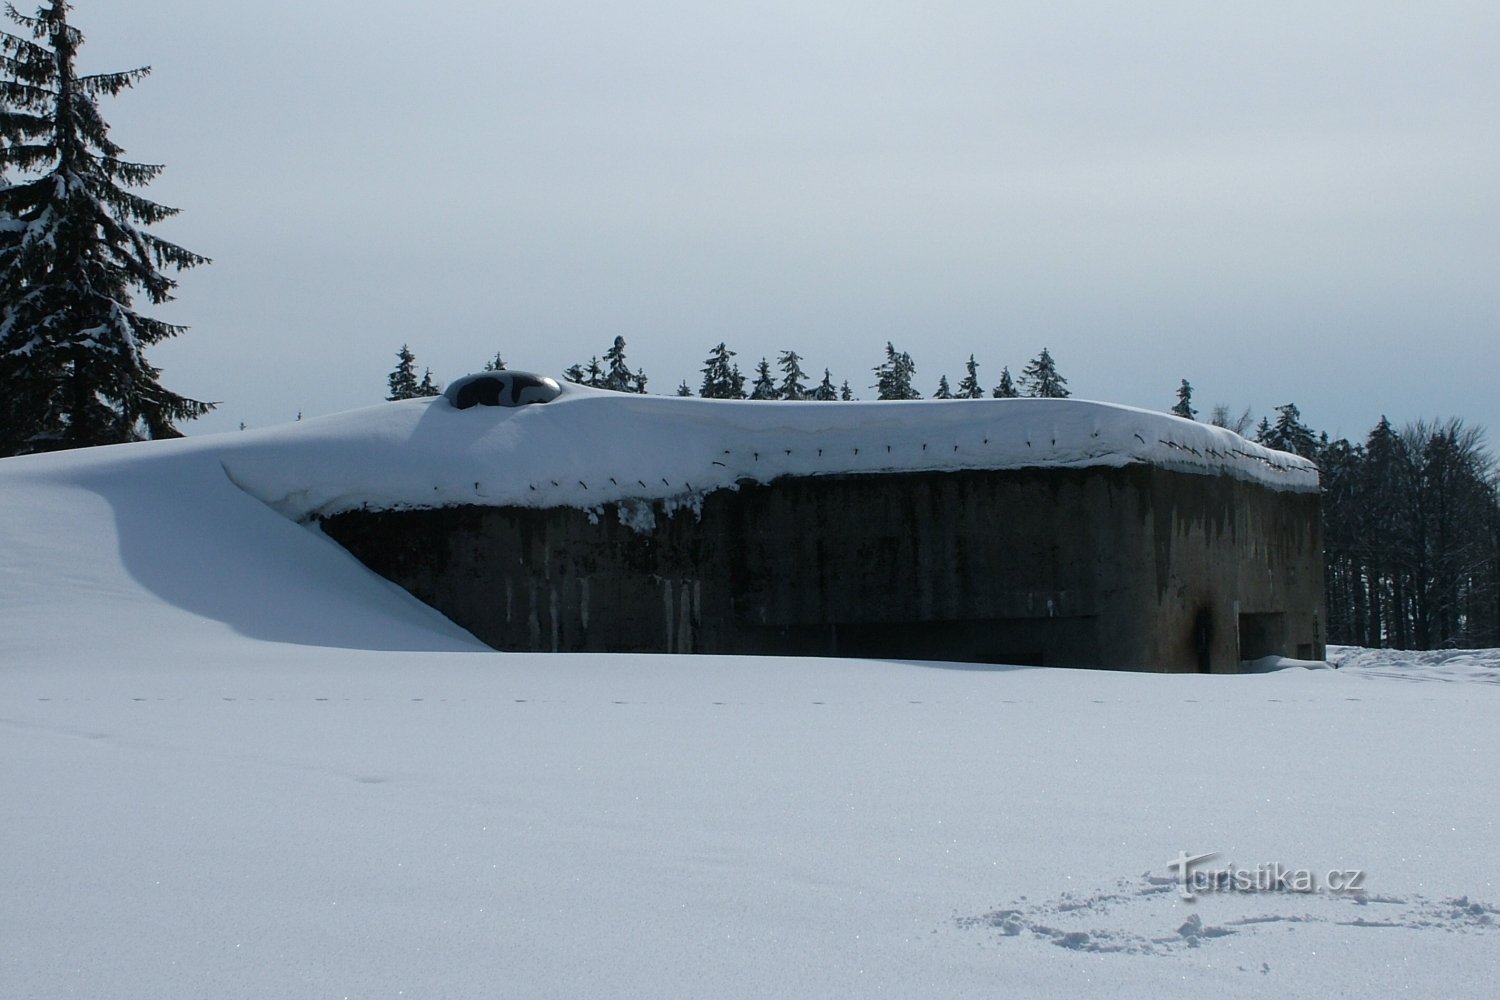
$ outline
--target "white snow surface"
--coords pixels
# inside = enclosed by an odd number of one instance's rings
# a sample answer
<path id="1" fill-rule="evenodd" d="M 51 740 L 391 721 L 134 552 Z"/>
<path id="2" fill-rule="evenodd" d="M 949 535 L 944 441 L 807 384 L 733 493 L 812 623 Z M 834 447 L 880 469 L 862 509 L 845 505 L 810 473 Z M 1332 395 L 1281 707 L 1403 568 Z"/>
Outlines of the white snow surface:
<path id="1" fill-rule="evenodd" d="M 745 481 L 768 482 L 780 476 L 1037 467 L 1119 466 L 1145 462 L 1192 473 L 1233 475 L 1287 490 L 1316 490 L 1317 470 L 1302 458 L 1262 448 L 1224 429 L 1149 411 L 1089 401 L 1036 399 L 845 403 L 724 401 L 620 394 L 566 384 L 561 398 L 541 406 L 454 408 L 440 397 L 387 404 L 313 420 L 238 440 L 222 435 L 214 445 L 234 482 L 279 511 L 298 520 L 366 506 L 382 509 L 435 507 L 464 504 L 591 508 L 624 500 L 663 500 L 690 508 L 706 493 Z"/>
<path id="2" fill-rule="evenodd" d="M 1334 667 L 1371 676 L 1413 681 L 1452 681 L 1500 684 L 1500 649 L 1450 649 L 1427 651 L 1406 651 L 1340 646 L 1331 646 L 1328 651 L 1328 662 Z"/>
<path id="3" fill-rule="evenodd" d="M 336 468 L 363 469 L 383 435 L 399 445 L 437 411 L 403 404 L 259 435 L 129 446 L 0 462 L 0 996 L 26 998 L 585 997 L 1473 997 L 1490 995 L 1500 959 L 1497 651 L 1421 654 L 1334 649 L 1335 668 L 1234 676 L 1156 675 L 870 659 L 496 654 L 357 563 L 315 530 L 280 516 L 230 483 L 223 467 L 262 484 L 282 452 L 280 500 L 322 447 L 323 484 L 282 508 L 299 517 L 338 499 Z M 1205 866 L 1363 873 L 1361 892 L 1221 892 L 1183 900 L 1168 865 L 1180 854 L 1218 853 Z M 474 440 L 501 440 L 542 413 L 476 421 Z M 593 401 L 585 395 L 558 409 L 580 431 Z"/>

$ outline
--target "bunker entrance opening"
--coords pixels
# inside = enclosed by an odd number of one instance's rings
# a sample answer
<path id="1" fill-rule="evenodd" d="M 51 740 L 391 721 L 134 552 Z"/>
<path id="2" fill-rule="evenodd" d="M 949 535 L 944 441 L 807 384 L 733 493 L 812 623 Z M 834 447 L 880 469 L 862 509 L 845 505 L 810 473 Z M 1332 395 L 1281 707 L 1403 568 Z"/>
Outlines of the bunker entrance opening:
<path id="1" fill-rule="evenodd" d="M 1273 613 L 1241 614 L 1239 620 L 1240 661 L 1245 661 L 1273 655 L 1282 656 L 1287 655 L 1286 640 L 1285 614 L 1279 612 Z"/>

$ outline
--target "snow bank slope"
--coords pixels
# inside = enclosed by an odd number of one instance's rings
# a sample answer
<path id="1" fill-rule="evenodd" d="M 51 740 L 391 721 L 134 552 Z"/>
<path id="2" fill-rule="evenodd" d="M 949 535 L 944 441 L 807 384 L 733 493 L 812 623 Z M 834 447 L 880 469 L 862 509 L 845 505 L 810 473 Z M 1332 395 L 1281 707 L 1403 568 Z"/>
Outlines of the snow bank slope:
<path id="1" fill-rule="evenodd" d="M 221 444 L 225 466 L 235 483 L 295 520 L 367 506 L 385 509 L 469 504 L 588 508 L 630 498 L 686 501 L 744 480 L 767 482 L 780 476 L 870 472 L 1108 466 L 1146 462 L 1193 473 L 1225 473 L 1288 490 L 1316 490 L 1317 471 L 1304 460 L 1260 447 L 1222 429 L 1144 410 L 1083 401 L 1043 399 L 858 403 L 768 403 L 633 396 L 568 386 L 559 400 L 541 406 L 455 410 L 441 398 L 389 404 L 308 421 L 261 437 Z"/>
<path id="2" fill-rule="evenodd" d="M 446 619 L 372 573 L 320 533 L 290 523 L 238 489 L 226 477 L 217 452 L 231 438 L 223 437 L 132 445 L 0 461 L 0 625 L 5 632 L 4 661 L 14 666 L 59 645 L 79 657 L 110 657 L 139 643 L 160 647 L 190 638 L 210 646 L 227 630 L 275 642 L 354 648 L 452 650 L 485 648 Z"/>

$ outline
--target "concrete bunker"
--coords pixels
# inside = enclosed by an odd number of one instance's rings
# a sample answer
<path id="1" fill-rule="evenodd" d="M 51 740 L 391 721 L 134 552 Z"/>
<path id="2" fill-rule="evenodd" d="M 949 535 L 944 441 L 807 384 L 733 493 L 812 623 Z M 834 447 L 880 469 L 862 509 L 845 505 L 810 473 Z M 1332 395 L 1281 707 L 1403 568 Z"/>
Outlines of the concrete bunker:
<path id="1" fill-rule="evenodd" d="M 1078 468 L 1036 467 L 789 476 L 710 490 L 686 510 L 660 499 L 620 500 L 592 508 L 463 504 L 423 510 L 351 510 L 322 517 L 323 530 L 367 564 L 500 650 L 832 655 L 1174 671 L 1234 672 L 1243 661 L 1266 655 L 1322 657 L 1323 572 L 1317 494 L 1223 473 L 1189 472 L 1134 462 Z"/>

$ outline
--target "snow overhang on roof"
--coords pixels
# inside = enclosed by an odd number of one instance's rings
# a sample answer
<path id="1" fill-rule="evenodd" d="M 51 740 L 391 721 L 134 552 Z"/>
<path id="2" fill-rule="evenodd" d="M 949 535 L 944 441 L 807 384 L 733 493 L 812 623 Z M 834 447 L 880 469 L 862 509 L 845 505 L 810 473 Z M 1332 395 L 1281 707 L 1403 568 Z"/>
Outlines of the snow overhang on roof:
<path id="1" fill-rule="evenodd" d="M 826 403 L 726 401 L 613 393 L 566 384 L 558 398 L 545 406 L 453 408 L 442 396 L 391 403 L 237 437 L 220 455 L 226 471 L 243 489 L 299 521 L 353 509 L 408 509 L 464 505 L 595 508 L 607 503 L 648 500 L 691 505 L 710 491 L 790 476 L 1102 467 L 1148 464 L 1184 473 L 1231 476 L 1287 492 L 1316 492 L 1319 473 L 1310 461 L 1254 444 L 1225 429 L 1151 411 L 1084 400 L 1030 399 Z"/>

